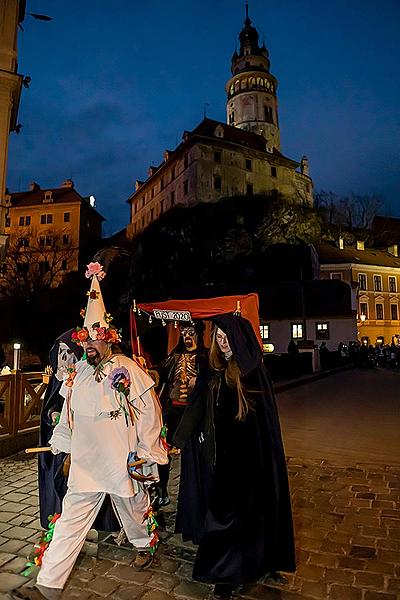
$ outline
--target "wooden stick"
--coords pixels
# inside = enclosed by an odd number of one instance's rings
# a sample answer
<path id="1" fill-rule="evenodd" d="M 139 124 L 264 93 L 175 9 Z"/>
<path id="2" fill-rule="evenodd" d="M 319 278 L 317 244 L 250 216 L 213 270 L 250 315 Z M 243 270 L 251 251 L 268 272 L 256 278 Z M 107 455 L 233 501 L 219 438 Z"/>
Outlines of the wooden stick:
<path id="1" fill-rule="evenodd" d="M 128 467 L 130 468 L 134 467 L 139 466 L 147 462 L 145 459 L 140 459 L 136 461 L 131 463 L 128 463 Z"/>
<path id="2" fill-rule="evenodd" d="M 36 453 L 47 452 L 51 451 L 51 447 L 49 445 L 48 447 L 44 447 L 30 448 L 25 449 L 25 453 L 27 454 Z"/>

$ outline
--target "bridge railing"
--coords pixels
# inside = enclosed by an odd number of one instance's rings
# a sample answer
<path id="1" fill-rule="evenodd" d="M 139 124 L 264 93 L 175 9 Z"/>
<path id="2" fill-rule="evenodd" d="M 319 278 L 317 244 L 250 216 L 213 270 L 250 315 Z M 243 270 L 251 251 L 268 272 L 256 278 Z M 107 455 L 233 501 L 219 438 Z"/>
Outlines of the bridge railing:
<path id="1" fill-rule="evenodd" d="M 24 445 L 28 433 L 32 433 L 34 438 L 38 432 L 40 423 L 40 416 L 43 400 L 47 385 L 43 380 L 43 374 L 39 372 L 23 372 L 17 371 L 4 375 L 0 375 L 0 456 L 21 449 Z M 21 444 L 17 442 L 21 438 Z"/>

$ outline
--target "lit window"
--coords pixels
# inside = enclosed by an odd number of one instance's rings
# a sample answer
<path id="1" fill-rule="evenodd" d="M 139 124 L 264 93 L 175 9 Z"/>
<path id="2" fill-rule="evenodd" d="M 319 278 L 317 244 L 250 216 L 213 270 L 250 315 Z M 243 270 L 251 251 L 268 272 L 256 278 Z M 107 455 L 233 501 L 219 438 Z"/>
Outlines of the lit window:
<path id="1" fill-rule="evenodd" d="M 268 340 L 270 337 L 270 325 L 268 324 L 263 324 L 265 325 L 260 325 L 260 333 L 262 340 Z"/>
<path id="2" fill-rule="evenodd" d="M 302 339 L 303 337 L 303 324 L 301 323 L 292 323 L 291 326 L 291 335 L 292 339 Z"/>
<path id="3" fill-rule="evenodd" d="M 342 279 L 342 274 L 340 273 L 331 273 L 330 276 L 331 279 L 335 279 L 340 280 Z"/>
<path id="4" fill-rule="evenodd" d="M 329 339 L 329 324 L 326 322 L 318 322 L 320 323 L 316 323 L 316 339 L 322 340 Z"/>

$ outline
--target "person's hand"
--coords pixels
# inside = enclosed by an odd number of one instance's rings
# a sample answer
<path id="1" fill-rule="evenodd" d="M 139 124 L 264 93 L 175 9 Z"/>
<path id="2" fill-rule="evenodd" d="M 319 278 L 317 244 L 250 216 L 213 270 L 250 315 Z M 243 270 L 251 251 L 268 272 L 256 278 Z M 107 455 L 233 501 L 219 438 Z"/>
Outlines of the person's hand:
<path id="1" fill-rule="evenodd" d="M 60 412 L 55 411 L 50 414 L 51 418 L 52 426 L 54 426 L 58 424 L 60 417 Z"/>
<path id="2" fill-rule="evenodd" d="M 169 449 L 168 454 L 171 455 L 177 455 L 181 453 L 181 449 L 176 447 L 173 447 Z"/>

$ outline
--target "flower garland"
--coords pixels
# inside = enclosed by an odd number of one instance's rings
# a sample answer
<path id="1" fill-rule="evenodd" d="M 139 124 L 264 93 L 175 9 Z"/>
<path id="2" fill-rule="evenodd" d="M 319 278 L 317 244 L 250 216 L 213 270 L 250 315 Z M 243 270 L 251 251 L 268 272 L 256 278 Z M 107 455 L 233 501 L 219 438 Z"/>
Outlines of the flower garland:
<path id="1" fill-rule="evenodd" d="M 170 444 L 168 444 L 167 439 L 167 429 L 166 425 L 163 425 L 160 432 L 160 439 L 162 447 L 167 451 L 170 449 Z"/>
<path id="2" fill-rule="evenodd" d="M 91 327 L 91 331 L 90 336 L 87 327 L 77 327 L 75 331 L 71 334 L 71 340 L 78 345 L 82 345 L 82 342 L 86 342 L 89 338 L 93 340 L 101 340 L 107 343 L 117 343 L 121 341 L 121 330 L 116 329 L 113 325 L 106 321 L 109 325 L 109 328 L 104 327 L 100 327 L 100 323 L 96 323 Z M 108 319 L 109 317 L 108 313 L 106 313 Z"/>
<path id="3" fill-rule="evenodd" d="M 149 506 L 143 517 L 143 524 L 146 520 L 146 526 L 147 532 L 150 537 L 149 549 L 148 550 L 151 554 L 155 553 L 159 544 L 159 536 L 157 532 L 158 524 L 155 518 L 152 505 Z"/>
<path id="4" fill-rule="evenodd" d="M 124 415 L 126 424 L 128 426 L 130 420 L 133 426 L 135 420 L 136 420 L 140 411 L 137 409 L 129 399 L 131 381 L 129 373 L 126 367 L 122 366 L 112 370 L 108 377 L 110 381 L 110 387 L 114 391 L 118 404 L 118 409 L 110 412 L 110 419 L 117 419 L 122 414 Z"/>
<path id="5" fill-rule="evenodd" d="M 29 559 L 26 565 L 26 569 L 22 573 L 22 575 L 27 577 L 30 576 L 36 567 L 40 567 L 42 564 L 43 556 L 51 541 L 53 537 L 56 521 L 60 518 L 61 514 L 57 513 L 53 515 L 49 515 L 48 519 L 49 523 L 47 530 L 42 532 L 39 542 L 34 545 L 33 550 Z"/>

